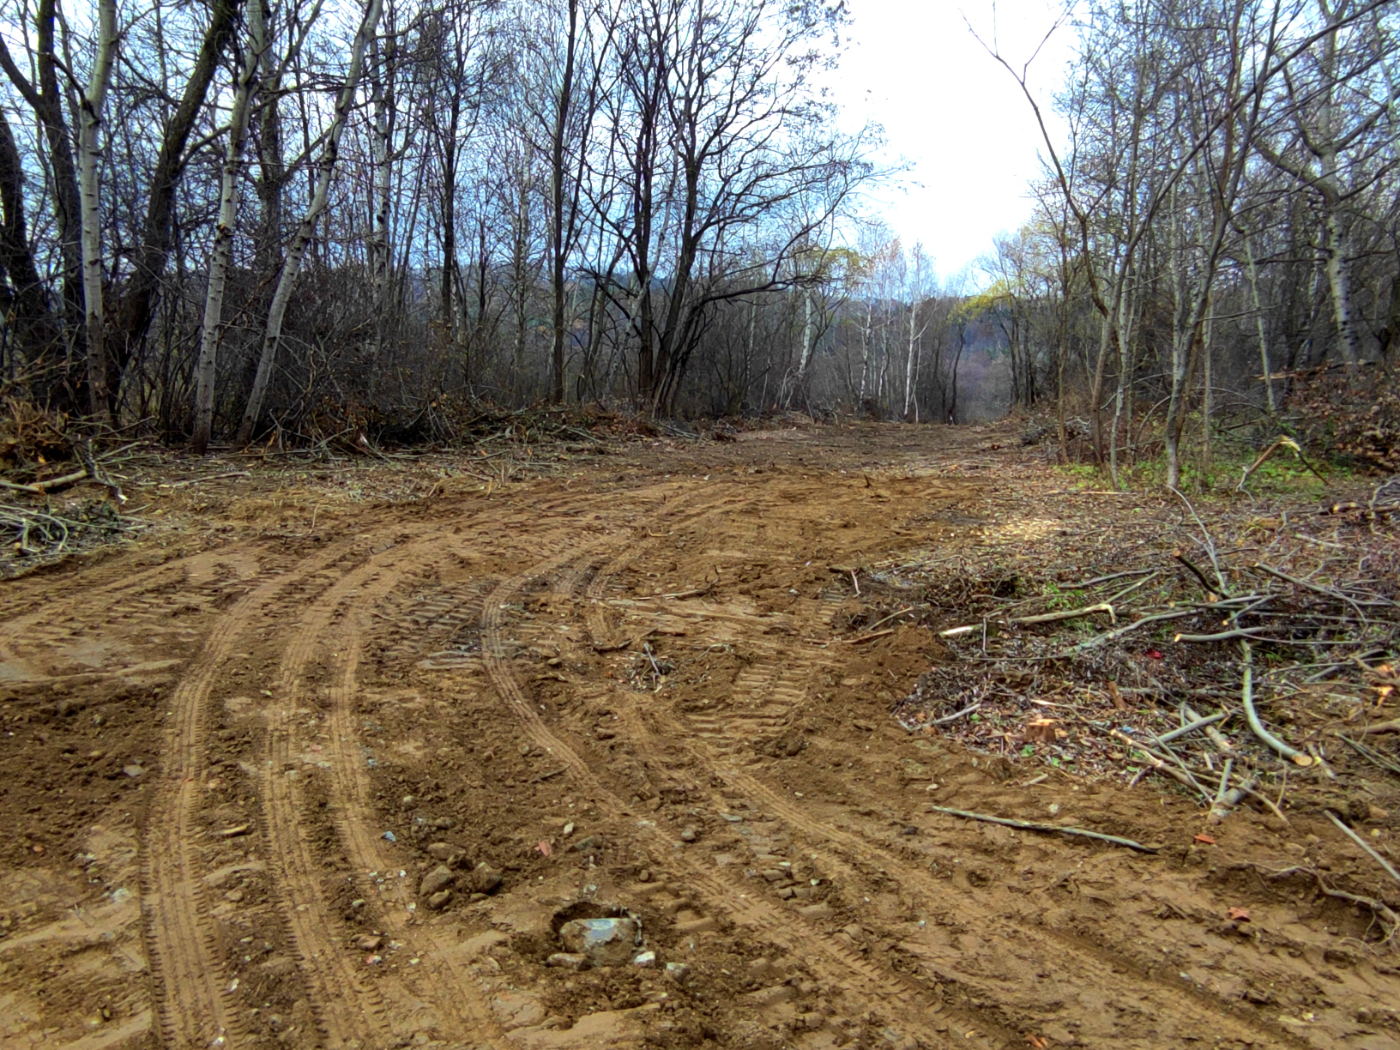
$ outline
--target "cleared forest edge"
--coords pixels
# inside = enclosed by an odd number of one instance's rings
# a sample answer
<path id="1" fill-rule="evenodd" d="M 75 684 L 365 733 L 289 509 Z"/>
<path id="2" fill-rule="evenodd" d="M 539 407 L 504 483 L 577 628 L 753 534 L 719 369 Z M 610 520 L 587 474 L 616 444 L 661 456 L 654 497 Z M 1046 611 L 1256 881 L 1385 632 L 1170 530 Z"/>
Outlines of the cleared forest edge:
<path id="1" fill-rule="evenodd" d="M 428 498 L 372 506 L 307 491 L 280 505 L 240 478 L 237 500 L 210 483 L 203 520 L 170 501 L 178 523 L 127 552 L 10 584 L 0 625 L 0 813 L 18 830 L 0 854 L 0 1045 L 231 1047 L 721 1048 L 1159 1046 L 1400 1047 L 1400 975 L 1368 912 L 1320 894 L 1307 871 L 1355 894 L 1394 901 L 1384 870 L 1334 827 L 1320 806 L 1340 809 L 1381 856 L 1394 856 L 1396 779 L 1328 744 L 1327 767 L 1295 770 L 1279 818 L 1245 806 L 1218 825 L 1172 781 L 1150 777 L 1130 788 L 1113 765 L 1071 774 L 1021 743 L 966 748 L 940 727 L 905 729 L 892 712 L 948 674 L 976 668 L 977 645 L 955 656 L 937 632 L 963 621 L 958 589 L 1024 588 L 1094 522 L 1079 570 L 1092 577 L 1094 553 L 1170 537 L 1164 506 L 1080 491 L 994 430 L 860 426 L 775 433 L 761 440 L 624 448 L 509 486 L 419 487 Z M 637 962 L 581 967 L 559 938 L 565 920 L 609 916 L 638 923 Z M 1157 853 L 961 820 L 929 806 L 1099 829 L 1149 844 Z M 1063 707 L 1064 690 L 1029 662 L 1026 682 L 1004 676 L 991 688 Z M 1137 654 L 1168 643 L 1170 628 L 1126 653 L 1169 689 L 1168 669 Z M 921 620 L 895 577 L 928 566 Z M 1386 523 L 1357 521 L 1377 543 L 1394 543 Z M 1142 677 L 1131 704 L 1156 704 Z"/>

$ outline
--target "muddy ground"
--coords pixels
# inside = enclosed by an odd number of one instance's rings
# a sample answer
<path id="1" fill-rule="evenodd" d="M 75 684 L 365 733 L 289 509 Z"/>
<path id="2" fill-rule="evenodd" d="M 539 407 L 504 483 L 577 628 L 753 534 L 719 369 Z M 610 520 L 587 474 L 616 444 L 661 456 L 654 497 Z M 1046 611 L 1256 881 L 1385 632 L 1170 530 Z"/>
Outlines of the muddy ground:
<path id="1" fill-rule="evenodd" d="M 1035 757 L 968 750 L 935 729 L 910 732 L 891 713 L 927 670 L 953 659 L 935 632 L 958 618 L 870 630 L 900 599 L 881 586 L 881 567 L 921 565 L 935 581 L 950 551 L 1027 570 L 1043 543 L 1090 571 L 1118 525 L 1149 544 L 1181 515 L 1161 499 L 1079 491 L 1005 430 L 856 425 L 760 430 L 730 442 L 663 439 L 532 452 L 530 475 L 500 482 L 489 457 L 279 469 L 177 461 L 196 484 L 150 477 L 127 486 L 150 530 L 138 543 L 3 584 L 0 618 L 0 1047 L 353 1047 L 574 1048 L 1311 1047 L 1400 1048 L 1400 972 L 1369 911 L 1319 894 L 1311 877 L 1266 877 L 1291 866 L 1323 871 L 1355 892 L 1395 899 L 1397 887 L 1316 809 L 1279 818 L 1248 805 L 1206 834 L 1206 812 L 1167 779 L 1063 773 Z M 574 968 L 557 932 L 571 918 L 631 917 L 652 963 Z M 961 820 L 929 805 L 1106 830 L 1160 848 L 1157 853 Z M 1396 779 L 1371 769 L 1363 834 L 1394 858 Z"/>

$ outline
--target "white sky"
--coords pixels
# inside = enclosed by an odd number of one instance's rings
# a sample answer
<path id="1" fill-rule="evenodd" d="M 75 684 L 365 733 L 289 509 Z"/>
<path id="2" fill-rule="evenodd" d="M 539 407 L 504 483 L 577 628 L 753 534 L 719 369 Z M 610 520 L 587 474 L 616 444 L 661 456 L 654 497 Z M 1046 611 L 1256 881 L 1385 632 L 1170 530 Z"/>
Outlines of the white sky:
<path id="1" fill-rule="evenodd" d="M 1012 77 L 991 58 L 967 29 L 968 20 L 990 42 L 994 28 L 1001 53 L 1017 67 L 1029 60 L 1054 22 L 1059 5 L 1050 0 L 879 0 L 852 0 L 852 45 L 843 60 L 836 90 L 848 126 L 857 127 L 868 118 L 885 126 L 888 159 L 902 158 L 913 165 L 902 187 L 881 192 L 877 210 L 908 248 L 917 240 L 934 259 L 941 279 L 950 277 L 991 249 L 993 236 L 1004 230 L 1014 230 L 1032 214 L 1025 187 L 1039 170 L 1037 156 L 1042 140 L 1030 107 Z M 1071 50 L 1072 29 L 1060 27 L 1030 66 L 1028 81 L 1049 119 L 1048 98 L 1058 87 Z"/>

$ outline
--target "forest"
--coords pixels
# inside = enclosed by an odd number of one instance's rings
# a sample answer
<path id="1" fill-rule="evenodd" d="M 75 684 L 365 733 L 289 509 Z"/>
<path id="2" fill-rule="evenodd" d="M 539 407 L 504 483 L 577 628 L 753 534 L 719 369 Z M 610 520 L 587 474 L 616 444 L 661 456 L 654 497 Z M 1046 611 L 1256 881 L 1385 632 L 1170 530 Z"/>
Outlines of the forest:
<path id="1" fill-rule="evenodd" d="M 1125 0 L 1066 7 L 1052 32 L 1072 36 L 1075 54 L 1047 105 L 1033 88 L 1058 72 L 971 35 L 957 46 L 983 47 L 991 74 L 1016 78 L 1045 130 L 1033 219 L 998 238 L 972 272 L 939 274 L 935 245 L 910 244 L 881 222 L 868 191 L 900 180 L 876 126 L 844 132 L 828 88 L 858 15 L 841 2 L 744 0 L 221 0 L 150 5 L 7 0 L 0 24 L 0 380 L 5 398 L 101 425 L 137 427 L 175 443 L 300 441 L 346 434 L 375 441 L 447 440 L 478 405 L 613 404 L 652 416 L 737 416 L 792 409 L 944 424 L 1027 411 L 1053 421 L 1059 455 L 1092 459 L 1112 475 L 1148 456 L 1164 461 L 1168 485 L 1209 467 L 1216 435 L 1289 433 L 1384 470 L 1399 467 L 1400 399 L 1389 371 L 1400 334 L 1397 11 L 1377 0 Z"/>

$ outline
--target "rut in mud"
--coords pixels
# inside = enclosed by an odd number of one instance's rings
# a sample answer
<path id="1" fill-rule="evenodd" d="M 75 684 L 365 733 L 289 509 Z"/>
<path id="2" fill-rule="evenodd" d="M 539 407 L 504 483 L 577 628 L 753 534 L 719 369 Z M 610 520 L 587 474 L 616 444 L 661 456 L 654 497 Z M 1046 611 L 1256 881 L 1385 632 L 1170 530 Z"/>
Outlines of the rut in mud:
<path id="1" fill-rule="evenodd" d="M 1369 917 L 1296 881 L 1262 878 L 1307 853 L 1333 869 L 1357 862 L 1324 820 L 1282 826 L 1244 810 L 1199 844 L 1200 808 L 1156 781 L 1125 789 L 965 750 L 933 733 L 908 733 L 889 712 L 948 651 L 921 625 L 853 635 L 860 566 L 1019 536 L 1015 511 L 997 511 L 1000 486 L 1039 484 L 1031 467 L 994 474 L 985 434 L 869 426 L 744 434 L 745 441 L 608 455 L 502 491 L 443 488 L 426 500 L 395 505 L 340 505 L 292 528 L 259 528 L 229 512 L 221 526 L 175 533 L 99 563 L 20 580 L 0 593 L 1 803 L 8 832 L 0 849 L 0 1045 L 227 1047 L 902 1047 L 1400 1047 L 1400 974 L 1366 942 Z M 651 963 L 576 969 L 558 935 L 567 919 L 630 917 Z M 928 805 L 1111 827 L 1166 847 L 1155 855 L 955 819 Z M 1251 922 L 1230 921 L 1230 909 L 1248 901 Z"/>

